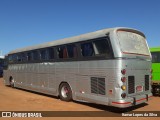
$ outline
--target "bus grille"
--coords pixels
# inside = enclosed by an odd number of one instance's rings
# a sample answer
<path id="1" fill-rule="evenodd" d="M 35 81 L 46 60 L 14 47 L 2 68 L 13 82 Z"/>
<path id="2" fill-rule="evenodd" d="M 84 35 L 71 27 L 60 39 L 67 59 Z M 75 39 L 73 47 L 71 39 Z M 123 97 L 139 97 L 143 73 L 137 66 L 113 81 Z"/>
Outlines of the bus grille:
<path id="1" fill-rule="evenodd" d="M 91 93 L 93 93 L 98 94 L 105 95 L 105 78 L 103 78 L 91 77 Z"/>
<path id="2" fill-rule="evenodd" d="M 145 75 L 145 91 L 149 90 L 149 75 Z"/>
<path id="3" fill-rule="evenodd" d="M 135 92 L 135 80 L 134 76 L 128 76 L 128 94 L 136 93 Z"/>

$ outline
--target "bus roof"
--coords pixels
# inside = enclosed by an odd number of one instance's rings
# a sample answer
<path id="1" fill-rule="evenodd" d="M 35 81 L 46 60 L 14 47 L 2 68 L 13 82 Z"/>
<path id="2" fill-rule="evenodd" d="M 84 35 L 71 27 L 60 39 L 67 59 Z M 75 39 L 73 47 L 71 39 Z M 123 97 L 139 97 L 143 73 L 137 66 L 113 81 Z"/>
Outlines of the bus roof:
<path id="1" fill-rule="evenodd" d="M 151 52 L 156 52 L 160 51 L 160 47 L 153 47 L 151 48 L 150 49 Z"/>
<path id="2" fill-rule="evenodd" d="M 129 28 L 121 27 L 115 27 L 117 28 L 112 28 L 104 29 L 93 32 L 88 33 L 76 36 L 68 38 L 60 39 L 61 40 L 56 40 L 49 42 L 33 46 L 23 48 L 14 50 L 8 53 L 9 54 L 11 54 L 23 52 L 33 50 L 44 48 L 49 47 L 60 45 L 64 44 L 68 44 L 70 43 L 83 41 L 91 39 L 96 39 L 94 38 L 102 37 L 106 36 L 106 34 L 112 31 L 120 29 L 126 30 L 130 30 L 138 32 L 140 34 L 145 37 L 145 35 L 141 32 L 137 30 Z"/>

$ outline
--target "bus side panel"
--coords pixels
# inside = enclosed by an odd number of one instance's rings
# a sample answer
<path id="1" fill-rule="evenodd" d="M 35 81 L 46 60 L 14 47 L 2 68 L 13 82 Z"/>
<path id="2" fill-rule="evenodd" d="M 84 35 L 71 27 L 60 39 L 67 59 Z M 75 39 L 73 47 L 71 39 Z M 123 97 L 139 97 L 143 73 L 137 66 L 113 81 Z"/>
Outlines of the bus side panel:
<path id="1" fill-rule="evenodd" d="M 120 89 L 115 87 L 118 85 L 118 81 L 116 80 L 120 80 L 121 76 L 121 61 L 113 60 L 100 60 L 98 61 L 83 61 L 79 63 L 79 71 L 78 78 L 76 86 L 77 90 L 76 91 L 77 100 L 84 101 L 108 105 L 109 101 L 109 99 L 113 99 L 120 96 L 116 96 L 116 92 L 118 91 L 119 93 Z M 116 98 L 118 99 L 120 98 Z"/>
<path id="2" fill-rule="evenodd" d="M 55 74 L 56 78 L 55 81 L 56 79 L 56 84 L 57 94 L 59 94 L 59 87 L 62 82 L 64 82 L 68 83 L 71 88 L 73 95 L 73 99 L 75 98 L 74 94 L 75 96 L 76 84 L 77 79 L 78 67 L 78 62 L 58 62 L 56 63 Z"/>
<path id="3" fill-rule="evenodd" d="M 34 91 L 48 94 L 57 95 L 56 83 L 55 76 L 55 64 L 53 63 L 32 63 L 30 64 L 18 64 L 10 65 L 8 70 L 5 70 L 4 72 L 5 76 L 4 74 L 5 85 L 10 85 L 10 84 L 9 80 L 11 76 L 14 79 L 15 83 L 15 87 L 21 88 Z"/>
<path id="4" fill-rule="evenodd" d="M 3 70 L 4 74 L 3 78 L 4 80 L 4 84 L 6 85 L 10 85 L 9 78 L 10 74 L 9 70 Z"/>
<path id="5" fill-rule="evenodd" d="M 57 96 L 58 95 L 57 92 L 56 86 L 57 88 L 56 84 L 55 71 L 55 63 L 53 63 L 49 62 L 48 64 L 47 62 L 47 67 L 49 71 L 48 72 L 48 92 Z"/>
<path id="6" fill-rule="evenodd" d="M 21 87 L 20 88 L 24 86 L 26 84 L 25 79 L 25 77 L 23 77 L 23 73 L 22 66 L 24 65 L 18 64 L 13 66 L 16 68 L 14 69 L 16 69 L 14 74 L 13 77 L 15 82 L 15 86 L 17 87 Z M 15 76 L 16 76 L 16 77 L 15 78 Z"/>
<path id="7" fill-rule="evenodd" d="M 35 89 L 39 92 L 47 94 L 56 95 L 56 86 L 55 82 L 56 84 L 55 77 L 55 67 L 54 63 L 46 62 L 42 63 L 38 63 L 35 69 L 35 71 L 33 68 L 33 73 L 34 75 L 31 80 L 31 84 L 34 88 Z"/>
<path id="8" fill-rule="evenodd" d="M 38 78 L 38 85 L 41 92 L 46 92 L 48 87 L 48 76 L 49 76 L 48 72 L 49 74 L 48 63 L 40 63 L 39 65 Z"/>

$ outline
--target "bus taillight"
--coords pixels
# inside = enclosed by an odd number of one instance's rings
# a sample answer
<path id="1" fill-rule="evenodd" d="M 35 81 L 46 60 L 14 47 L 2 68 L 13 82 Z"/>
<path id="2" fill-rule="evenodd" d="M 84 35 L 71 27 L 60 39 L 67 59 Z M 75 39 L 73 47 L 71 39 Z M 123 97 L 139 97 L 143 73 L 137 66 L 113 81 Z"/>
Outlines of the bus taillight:
<path id="1" fill-rule="evenodd" d="M 126 69 L 122 69 L 121 72 L 124 76 L 126 73 Z"/>
<path id="2" fill-rule="evenodd" d="M 127 97 L 126 96 L 126 93 L 122 93 L 121 96 L 123 98 Z"/>
<path id="3" fill-rule="evenodd" d="M 126 81 L 126 77 L 122 77 L 121 80 L 123 83 Z"/>

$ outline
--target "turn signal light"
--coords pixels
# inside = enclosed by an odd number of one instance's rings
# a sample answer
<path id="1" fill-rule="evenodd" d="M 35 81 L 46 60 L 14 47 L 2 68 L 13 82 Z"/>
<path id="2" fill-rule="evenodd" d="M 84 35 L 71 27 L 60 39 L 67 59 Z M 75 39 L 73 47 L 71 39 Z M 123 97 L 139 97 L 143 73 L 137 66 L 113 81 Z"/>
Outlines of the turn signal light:
<path id="1" fill-rule="evenodd" d="M 122 69 L 124 70 L 121 70 L 121 72 L 124 76 L 126 73 L 126 69 Z"/>
<path id="2" fill-rule="evenodd" d="M 124 85 L 122 85 L 121 88 L 122 90 L 126 90 L 126 86 Z"/>

